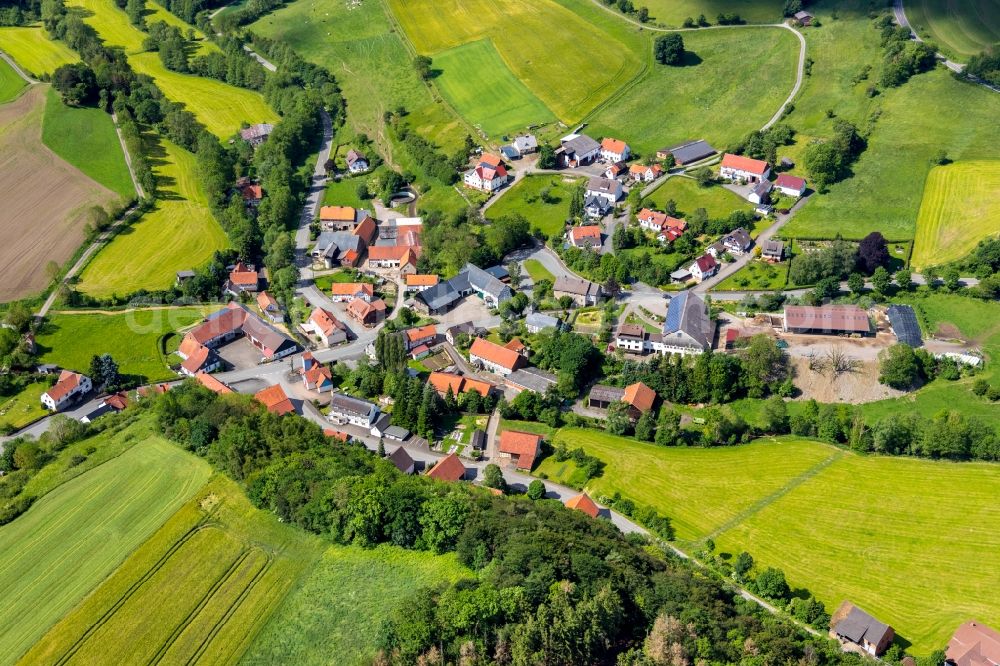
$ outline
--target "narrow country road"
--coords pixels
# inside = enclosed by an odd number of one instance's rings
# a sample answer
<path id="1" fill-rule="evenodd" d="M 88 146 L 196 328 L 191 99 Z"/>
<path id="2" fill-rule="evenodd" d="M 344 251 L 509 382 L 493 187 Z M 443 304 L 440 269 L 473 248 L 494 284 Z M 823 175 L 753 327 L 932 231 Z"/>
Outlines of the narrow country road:
<path id="1" fill-rule="evenodd" d="M 40 82 L 33 78 L 24 71 L 15 60 L 4 51 L 0 50 L 0 58 L 7 62 L 16 73 L 30 85 L 34 85 Z"/>
<path id="2" fill-rule="evenodd" d="M 276 66 L 254 51 L 253 51 L 249 45 L 244 44 L 244 50 L 262 65 L 266 69 L 272 72 L 276 72 L 277 70 Z"/>
<path id="3" fill-rule="evenodd" d="M 119 126 L 117 115 L 114 111 L 111 115 L 120 145 L 122 149 L 128 170 L 136 193 L 139 198 L 145 198 L 145 193 L 135 174 L 133 166 L 132 159 Z"/>

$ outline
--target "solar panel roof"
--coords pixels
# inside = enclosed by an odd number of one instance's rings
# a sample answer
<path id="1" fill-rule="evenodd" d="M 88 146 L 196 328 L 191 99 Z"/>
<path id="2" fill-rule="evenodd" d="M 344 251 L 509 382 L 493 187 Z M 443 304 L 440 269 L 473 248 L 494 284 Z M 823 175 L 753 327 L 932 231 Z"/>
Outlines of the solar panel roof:
<path id="1" fill-rule="evenodd" d="M 893 305 L 888 308 L 887 314 L 893 331 L 897 337 L 898 341 L 909 345 L 915 348 L 922 345 L 922 339 L 920 330 L 915 313 L 911 306 L 905 305 Z"/>

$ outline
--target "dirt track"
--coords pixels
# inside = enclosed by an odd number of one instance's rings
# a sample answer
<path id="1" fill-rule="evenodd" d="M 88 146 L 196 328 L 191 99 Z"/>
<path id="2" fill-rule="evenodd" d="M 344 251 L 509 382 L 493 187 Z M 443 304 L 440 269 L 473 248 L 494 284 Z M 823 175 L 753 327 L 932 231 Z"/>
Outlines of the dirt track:
<path id="1" fill-rule="evenodd" d="M 45 86 L 35 85 L 16 100 L 0 107 L 0 190 L 0 234 L 4 242 L 0 245 L 0 302 L 16 299 L 41 290 L 49 283 L 46 266 L 50 260 L 63 264 L 83 242 L 87 208 L 96 204 L 104 205 L 119 198 L 116 194 L 98 184 L 57 156 L 41 142 L 41 124 L 45 101 Z"/>

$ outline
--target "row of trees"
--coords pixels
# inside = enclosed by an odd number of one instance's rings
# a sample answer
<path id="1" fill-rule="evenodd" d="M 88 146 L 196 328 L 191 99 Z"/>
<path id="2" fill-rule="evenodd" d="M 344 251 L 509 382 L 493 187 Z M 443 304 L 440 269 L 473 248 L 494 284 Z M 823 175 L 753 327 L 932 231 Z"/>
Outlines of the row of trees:
<path id="1" fill-rule="evenodd" d="M 781 664 L 807 655 L 816 664 L 844 663 L 839 651 L 825 640 L 813 640 L 735 596 L 685 563 L 651 555 L 653 550 L 641 536 L 624 537 L 610 524 L 564 508 L 558 501 L 496 497 L 467 484 L 441 484 L 425 477 L 408 477 L 357 445 L 331 446 L 318 427 L 296 416 L 280 417 L 269 414 L 245 395 L 217 396 L 191 382 L 154 399 L 152 406 L 160 432 L 201 455 L 243 484 L 254 505 L 276 513 L 285 521 L 339 543 L 370 545 L 383 543 L 440 553 L 455 552 L 458 560 L 478 573 L 474 578 L 418 590 L 386 616 L 378 663 L 577 664 L 662 664 L 665 655 L 676 654 L 720 663 L 741 661 L 752 643 L 755 658 Z M 674 628 L 679 617 L 685 618 L 682 632 Z"/>

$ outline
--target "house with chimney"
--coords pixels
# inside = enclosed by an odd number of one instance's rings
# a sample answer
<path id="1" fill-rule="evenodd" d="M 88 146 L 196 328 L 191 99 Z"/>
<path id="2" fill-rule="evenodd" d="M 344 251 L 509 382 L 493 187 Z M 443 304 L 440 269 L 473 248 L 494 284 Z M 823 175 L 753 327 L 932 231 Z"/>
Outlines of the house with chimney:
<path id="1" fill-rule="evenodd" d="M 62 370 L 56 383 L 42 394 L 40 398 L 42 405 L 51 411 L 56 412 L 62 409 L 88 393 L 93 389 L 92 380 L 84 374 L 67 370 Z"/>

